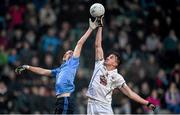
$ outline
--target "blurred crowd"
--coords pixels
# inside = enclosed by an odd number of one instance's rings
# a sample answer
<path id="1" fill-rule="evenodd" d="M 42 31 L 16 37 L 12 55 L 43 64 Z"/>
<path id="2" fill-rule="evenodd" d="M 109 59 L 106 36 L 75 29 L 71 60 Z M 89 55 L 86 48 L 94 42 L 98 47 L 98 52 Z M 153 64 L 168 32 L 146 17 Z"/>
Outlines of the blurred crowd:
<path id="1" fill-rule="evenodd" d="M 99 2 L 104 5 L 106 10 L 105 15 L 103 35 L 103 47 L 105 54 L 112 50 L 118 51 L 121 56 L 121 64 L 119 71 L 123 76 L 129 86 L 137 93 L 144 98 L 150 101 L 158 107 L 158 111 L 153 112 L 156 113 L 180 113 L 180 30 L 180 0 L 93 0 L 94 1 L 86 0 L 1 0 L 0 3 L 0 113 L 19 113 L 23 114 L 28 113 L 41 113 L 45 114 L 49 113 L 53 113 L 56 98 L 54 89 L 55 79 L 50 77 L 42 76 L 25 71 L 21 74 L 15 74 L 14 69 L 18 66 L 24 64 L 35 66 L 39 66 L 43 68 L 52 69 L 59 66 L 64 52 L 69 49 L 73 49 L 77 41 L 88 27 L 88 18 L 90 17 L 89 8 L 94 2 Z M 95 32 L 86 42 L 81 55 L 80 62 L 80 66 L 75 81 L 76 89 L 74 94 L 74 99 L 76 103 L 76 113 L 86 113 L 87 98 L 85 94 L 91 77 L 94 65 L 94 44 Z M 118 89 L 114 89 L 112 106 L 115 113 L 152 113 L 145 107 L 125 97 Z"/>

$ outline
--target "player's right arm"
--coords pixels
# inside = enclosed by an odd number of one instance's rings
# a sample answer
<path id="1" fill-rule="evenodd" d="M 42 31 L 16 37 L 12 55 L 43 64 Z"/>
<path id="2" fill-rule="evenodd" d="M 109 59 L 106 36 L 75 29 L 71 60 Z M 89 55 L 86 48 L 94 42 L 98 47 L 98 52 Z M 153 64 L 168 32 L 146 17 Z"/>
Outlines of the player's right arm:
<path id="1" fill-rule="evenodd" d="M 51 70 L 38 67 L 31 66 L 27 65 L 23 65 L 18 67 L 15 69 L 15 72 L 20 74 L 22 71 L 27 70 L 28 70 L 34 73 L 45 76 L 51 76 L 52 74 L 51 75 Z"/>
<path id="2" fill-rule="evenodd" d="M 103 23 L 102 19 L 103 21 L 103 16 L 101 16 L 99 20 L 97 20 L 99 24 L 100 28 L 99 26 L 96 36 L 95 45 L 95 56 L 96 60 L 100 60 L 104 59 L 104 53 L 102 47 L 102 27 Z"/>

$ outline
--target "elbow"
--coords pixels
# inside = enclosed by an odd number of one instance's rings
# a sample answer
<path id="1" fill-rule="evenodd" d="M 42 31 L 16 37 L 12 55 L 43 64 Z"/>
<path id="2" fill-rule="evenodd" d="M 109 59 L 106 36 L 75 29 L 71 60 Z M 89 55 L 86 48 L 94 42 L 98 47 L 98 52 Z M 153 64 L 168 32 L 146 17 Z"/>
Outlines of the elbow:
<path id="1" fill-rule="evenodd" d="M 101 47 L 102 45 L 101 46 L 101 41 L 96 41 L 95 44 L 96 49 L 97 47 Z"/>
<path id="2" fill-rule="evenodd" d="M 101 45 L 96 43 L 95 46 L 97 48 L 101 47 Z"/>
<path id="3" fill-rule="evenodd" d="M 97 44 L 95 44 L 95 47 L 98 48 L 100 46 Z"/>

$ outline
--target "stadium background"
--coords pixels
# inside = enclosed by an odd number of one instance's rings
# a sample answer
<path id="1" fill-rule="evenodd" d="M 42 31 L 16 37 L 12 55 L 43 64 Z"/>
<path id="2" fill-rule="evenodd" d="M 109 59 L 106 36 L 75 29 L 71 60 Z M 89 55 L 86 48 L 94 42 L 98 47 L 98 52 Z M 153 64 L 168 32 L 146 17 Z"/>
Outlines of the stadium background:
<path id="1" fill-rule="evenodd" d="M 95 1 L 87 0 L 1 0 L 0 3 L 0 113 L 53 113 L 55 101 L 54 85 L 55 79 L 49 77 L 41 76 L 28 72 L 24 72 L 20 75 L 15 74 L 14 70 L 18 65 L 26 64 L 51 69 L 60 65 L 63 52 L 74 47 L 77 41 L 83 33 L 88 28 L 89 6 L 98 1 L 104 5 L 106 10 L 103 37 L 103 45 L 105 54 L 112 49 L 118 51 L 121 55 L 122 64 L 119 71 L 124 77 L 130 87 L 142 97 L 152 101 L 160 109 L 159 113 L 180 113 L 180 95 L 179 91 L 180 87 L 180 44 L 179 40 L 180 36 L 180 0 L 99 0 Z M 87 98 L 85 95 L 92 72 L 94 64 L 94 34 L 86 42 L 82 52 L 79 70 L 75 80 L 76 89 L 74 94 L 76 105 L 76 113 L 86 113 Z M 149 111 L 141 105 L 130 100 L 115 89 L 113 96 L 112 106 L 115 113 L 149 113 Z"/>

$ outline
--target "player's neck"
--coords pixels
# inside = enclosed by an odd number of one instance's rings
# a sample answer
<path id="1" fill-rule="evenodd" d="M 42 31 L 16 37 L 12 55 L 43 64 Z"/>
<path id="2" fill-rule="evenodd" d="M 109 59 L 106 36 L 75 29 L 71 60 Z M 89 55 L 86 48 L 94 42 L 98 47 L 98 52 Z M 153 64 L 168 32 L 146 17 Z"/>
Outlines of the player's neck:
<path id="1" fill-rule="evenodd" d="M 117 69 L 113 66 L 107 66 L 106 64 L 106 67 L 108 71 L 113 71 L 111 70 Z"/>

